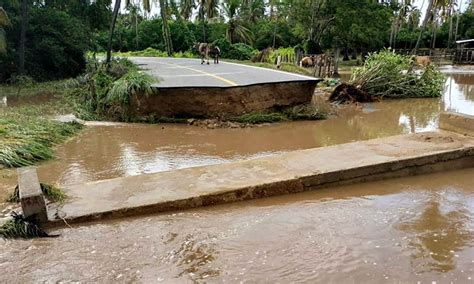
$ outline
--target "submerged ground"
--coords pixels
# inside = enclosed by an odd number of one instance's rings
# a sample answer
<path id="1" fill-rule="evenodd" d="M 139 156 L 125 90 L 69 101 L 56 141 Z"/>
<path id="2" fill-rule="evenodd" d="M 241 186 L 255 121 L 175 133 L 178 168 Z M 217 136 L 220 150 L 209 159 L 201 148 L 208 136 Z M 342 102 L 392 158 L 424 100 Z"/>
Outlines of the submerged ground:
<path id="1" fill-rule="evenodd" d="M 71 229 L 60 229 L 60 238 L 25 241 L 0 241 L 0 266 L 3 273 L 0 277 L 4 282 L 45 281 L 104 281 L 111 280 L 180 282 L 198 280 L 209 282 L 269 281 L 374 282 L 412 281 L 469 282 L 474 276 L 474 187 L 472 180 L 474 169 L 338 188 L 181 212 L 96 224 L 89 224 Z M 362 109 L 348 108 L 338 117 L 323 121 L 281 123 L 268 126 L 244 129 L 206 129 L 176 125 L 118 125 L 108 124 L 89 127 L 76 138 L 57 148 L 58 159 L 39 164 L 40 180 L 64 184 L 225 162 L 288 151 L 336 144 L 365 139 L 436 129 L 439 112 L 444 109 L 474 114 L 474 74 L 455 68 L 445 68 L 449 75 L 445 94 L 442 99 L 421 99 L 390 101 L 364 105 Z M 6 193 L 15 183 L 14 172 L 2 171 L 0 192 Z M 14 100 L 14 104 L 30 103 Z"/>

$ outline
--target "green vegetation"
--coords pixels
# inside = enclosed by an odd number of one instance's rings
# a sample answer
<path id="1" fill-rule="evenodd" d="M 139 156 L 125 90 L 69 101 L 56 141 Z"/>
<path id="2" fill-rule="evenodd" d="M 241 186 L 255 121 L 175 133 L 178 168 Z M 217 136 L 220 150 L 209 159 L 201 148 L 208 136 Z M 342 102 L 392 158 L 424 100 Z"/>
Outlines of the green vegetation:
<path id="1" fill-rule="evenodd" d="M 50 200 L 54 202 L 63 202 L 67 197 L 65 193 L 59 188 L 53 185 L 44 183 L 40 183 L 41 189 L 44 195 Z M 6 200 L 7 202 L 16 203 L 20 202 L 19 189 L 17 185 L 14 190 Z"/>
<path id="2" fill-rule="evenodd" d="M 265 113 L 251 112 L 253 113 L 249 113 L 236 117 L 231 118 L 228 120 L 235 122 L 253 124 L 269 123 L 285 121 L 288 120 L 287 116 L 282 113 L 277 112 L 271 113 Z"/>
<path id="3" fill-rule="evenodd" d="M 386 47 L 397 49 L 453 48 L 455 40 L 474 38 L 474 3 L 461 11 L 459 1 L 427 1 L 428 12 L 422 14 L 413 1 L 333 0 L 296 1 L 250 0 L 184 1 L 160 0 L 158 12 L 153 14 L 150 0 L 132 1 L 99 0 L 95 1 L 32 1 L 2 0 L 0 4 L 0 82 L 5 82 L 18 76 L 29 76 L 38 81 L 75 77 L 84 72 L 86 64 L 85 51 L 95 53 L 116 52 L 122 56 L 162 56 L 191 57 L 196 42 L 216 43 L 221 49 L 223 58 L 239 60 L 249 60 L 259 51 L 272 47 L 275 51 L 267 61 L 272 63 L 276 56 L 293 57 L 298 49 L 312 54 L 325 52 L 343 56 L 344 62 Z"/>
<path id="4" fill-rule="evenodd" d="M 254 63 L 246 61 L 238 61 L 238 63 L 249 65 L 266 68 L 279 70 L 294 73 L 305 75 L 312 76 L 314 71 L 311 69 L 300 67 L 292 63 L 282 63 L 279 69 L 275 64 L 274 64 L 266 62 L 262 62 Z"/>
<path id="5" fill-rule="evenodd" d="M 149 47 L 145 49 L 140 51 L 117 52 L 113 54 L 118 57 L 135 57 L 133 56 L 140 57 L 168 57 L 168 56 L 167 52 L 166 52 Z M 179 51 L 181 52 L 174 52 L 171 57 L 180 58 L 194 58 L 198 56 L 189 51 L 184 51 L 186 52 Z M 98 55 L 105 55 L 105 53 L 98 53 Z"/>
<path id="6" fill-rule="evenodd" d="M 445 77 L 434 65 L 430 65 L 423 67 L 414 68 L 414 62 L 412 57 L 399 55 L 387 50 L 370 55 L 363 66 L 354 69 L 349 84 L 356 86 L 361 90 L 373 96 L 398 98 L 403 97 L 438 97 L 442 95 Z"/>
<path id="7" fill-rule="evenodd" d="M 0 112 L 0 167 L 18 167 L 31 165 L 38 161 L 49 159 L 53 157 L 53 147 L 59 143 L 64 141 L 79 131 L 83 126 L 77 123 L 64 123 L 53 121 L 42 116 L 44 113 L 44 108 L 22 107 L 24 108 L 16 108 Z"/>
<path id="8" fill-rule="evenodd" d="M 240 116 L 228 118 L 229 121 L 247 124 L 251 124 L 272 123 L 285 121 L 298 120 L 318 120 L 327 118 L 330 113 L 330 109 L 325 106 L 312 104 L 305 104 L 287 108 L 279 112 L 273 112 L 267 113 L 255 112 L 244 114 Z"/>
<path id="9" fill-rule="evenodd" d="M 26 239 L 42 237 L 55 237 L 57 236 L 52 236 L 48 234 L 40 228 L 38 224 L 35 220 L 27 218 L 14 212 L 12 214 L 13 219 L 9 220 L 0 227 L 0 237 L 11 239 L 23 238 Z"/>
<path id="10" fill-rule="evenodd" d="M 355 68 L 348 84 L 343 83 L 336 87 L 329 99 L 334 102 L 370 102 L 384 97 L 393 98 L 438 97 L 442 95 L 445 78 L 435 65 L 419 66 L 415 63 L 413 56 L 405 56 L 394 53 L 388 50 L 384 50 L 380 52 L 371 54 L 367 59 L 362 67 Z"/>
<path id="11" fill-rule="evenodd" d="M 87 73 L 77 78 L 72 80 L 68 83 L 69 93 L 69 97 L 74 101 L 77 114 L 80 118 L 87 120 L 97 120 L 108 119 L 124 121 L 131 121 L 133 118 L 131 114 L 131 99 L 139 101 L 141 96 L 145 96 L 151 93 L 151 84 L 153 80 L 150 76 L 139 71 L 131 62 L 124 58 L 120 59 L 114 59 L 109 65 L 101 63 L 91 59 L 88 65 Z"/>
<path id="12" fill-rule="evenodd" d="M 67 195 L 59 188 L 54 185 L 43 183 L 40 184 L 43 194 L 48 198 L 48 199 L 54 202 L 63 202 L 67 197 Z"/>

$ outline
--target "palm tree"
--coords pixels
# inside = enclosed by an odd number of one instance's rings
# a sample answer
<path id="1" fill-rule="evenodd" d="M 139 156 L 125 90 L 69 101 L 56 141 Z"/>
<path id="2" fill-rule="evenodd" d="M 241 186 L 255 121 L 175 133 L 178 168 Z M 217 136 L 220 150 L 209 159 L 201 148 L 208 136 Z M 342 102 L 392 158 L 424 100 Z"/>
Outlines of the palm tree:
<path id="1" fill-rule="evenodd" d="M 436 37 L 438 25 L 438 21 L 440 21 L 440 25 L 441 24 L 451 18 L 451 12 L 454 5 L 455 0 L 436 0 L 434 4 L 434 8 L 435 10 L 434 15 L 432 20 L 433 22 L 433 29 L 432 34 L 433 32 L 432 47 L 434 50 L 436 42 Z"/>
<path id="2" fill-rule="evenodd" d="M 163 22 L 162 26 L 162 30 L 165 43 L 168 55 L 170 55 L 173 53 L 173 49 L 169 29 L 167 11 L 167 2 L 164 0 L 159 0 L 161 17 Z M 111 59 L 112 51 L 112 43 L 113 35 L 115 30 L 116 22 L 120 8 L 122 0 L 116 0 L 114 7 L 112 21 L 109 34 L 109 38 L 108 42 L 106 64 L 110 63 Z M 151 10 L 151 0 L 141 0 L 141 3 L 145 11 L 150 12 Z M 126 6 L 130 5 L 130 0 L 125 0 Z"/>
<path id="3" fill-rule="evenodd" d="M 423 33 L 429 21 L 432 17 L 433 16 L 433 12 L 434 2 L 437 0 L 427 0 L 429 1 L 428 6 L 425 17 L 423 21 L 415 47 L 412 52 L 412 53 L 416 55 L 420 44 Z M 422 5 L 423 7 L 424 2 L 424 0 Z"/>
<path id="4" fill-rule="evenodd" d="M 181 0 L 179 5 L 181 17 L 185 20 L 188 21 L 191 19 L 193 11 L 196 7 L 196 4 L 194 0 Z"/>
<path id="5" fill-rule="evenodd" d="M 136 46 L 137 50 L 139 46 L 138 31 L 138 18 L 140 13 L 140 9 L 139 6 L 131 3 L 128 4 L 127 9 L 129 12 L 129 27 L 132 27 L 132 29 L 135 29 L 135 39 Z"/>
<path id="6" fill-rule="evenodd" d="M 396 17 L 394 17 L 394 21 L 392 24 L 390 39 L 390 47 L 396 48 L 395 47 L 396 43 L 396 39 L 399 31 L 402 26 L 403 22 L 406 22 L 406 20 L 412 7 L 411 4 L 412 0 L 400 0 L 400 3 L 396 3 L 398 10 Z"/>
<path id="7" fill-rule="evenodd" d="M 28 0 L 22 0 L 21 5 L 20 11 L 21 17 L 20 38 L 19 51 L 19 74 L 24 74 L 25 72 L 25 55 L 26 35 L 26 31 L 28 23 Z"/>
<path id="8" fill-rule="evenodd" d="M 168 56 L 171 56 L 173 53 L 173 48 L 171 38 L 168 21 L 168 10 L 167 1 L 165 0 L 159 0 L 161 19 L 162 17 L 162 31 L 166 49 Z M 146 1 L 150 1 L 148 0 L 143 0 Z"/>
<path id="9" fill-rule="evenodd" d="M 243 4 L 241 0 L 224 0 L 222 6 L 225 17 L 229 18 L 227 25 L 227 30 L 226 32 L 228 40 L 232 43 L 236 42 L 238 38 L 242 40 L 247 43 L 250 43 L 252 40 L 252 36 L 250 30 L 246 27 L 244 25 L 238 13 L 241 9 Z"/>
<path id="10" fill-rule="evenodd" d="M 111 60 L 112 54 L 112 43 L 113 35 L 115 30 L 116 22 L 120 8 L 122 0 L 116 0 L 115 3 L 113 13 L 112 22 L 110 27 L 108 43 L 107 48 L 106 64 L 109 64 Z M 130 0 L 126 0 L 126 5 L 128 5 Z"/>
<path id="11" fill-rule="evenodd" d="M 219 10 L 218 8 L 219 4 L 219 0 L 199 0 L 198 3 L 198 18 L 201 22 L 203 27 L 203 42 L 207 42 L 206 33 L 206 23 L 208 20 L 212 20 L 218 18 L 219 14 Z"/>
<path id="12" fill-rule="evenodd" d="M 0 54 L 5 54 L 6 52 L 6 38 L 4 32 L 4 28 L 11 25 L 11 23 L 7 14 L 5 10 L 1 7 L 0 8 Z"/>

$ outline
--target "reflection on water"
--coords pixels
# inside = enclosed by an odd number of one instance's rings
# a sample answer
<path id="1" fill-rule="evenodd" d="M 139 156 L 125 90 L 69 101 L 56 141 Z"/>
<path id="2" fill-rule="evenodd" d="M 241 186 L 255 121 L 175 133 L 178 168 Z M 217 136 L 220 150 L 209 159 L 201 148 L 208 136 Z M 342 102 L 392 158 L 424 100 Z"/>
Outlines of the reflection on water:
<path id="1" fill-rule="evenodd" d="M 470 74 L 447 74 L 448 78 L 446 82 L 445 90 L 445 94 L 443 97 L 444 110 L 449 111 L 458 112 L 466 114 L 474 115 L 474 73 Z"/>
<path id="2" fill-rule="evenodd" d="M 247 159 L 299 149 L 306 149 L 394 135 L 436 129 L 439 110 L 438 99 L 416 99 L 412 100 L 385 101 L 375 104 L 366 105 L 362 110 L 347 108 L 337 117 L 321 121 L 315 121 L 284 123 L 260 127 L 243 129 L 205 129 L 180 125 L 146 125 L 96 126 L 87 128 L 77 137 L 58 147 L 56 151 L 57 159 L 40 164 L 38 171 L 42 181 L 63 184 L 67 184 L 176 169 L 195 166 L 215 164 L 243 159 Z M 15 181 L 11 180 L 3 187 L 11 187 Z"/>
<path id="3" fill-rule="evenodd" d="M 426 198 L 427 202 L 423 204 L 424 208 L 418 208 L 420 214 L 416 217 L 402 222 L 399 227 L 404 232 L 415 234 L 416 237 L 409 241 L 409 246 L 411 251 L 412 265 L 417 271 L 424 272 L 436 271 L 441 272 L 448 272 L 456 268 L 456 259 L 459 253 L 472 246 L 474 238 L 473 232 L 474 228 L 472 222 L 474 215 L 474 201 L 471 196 L 466 197 L 464 194 L 460 194 L 457 190 L 450 188 L 432 194 Z"/>

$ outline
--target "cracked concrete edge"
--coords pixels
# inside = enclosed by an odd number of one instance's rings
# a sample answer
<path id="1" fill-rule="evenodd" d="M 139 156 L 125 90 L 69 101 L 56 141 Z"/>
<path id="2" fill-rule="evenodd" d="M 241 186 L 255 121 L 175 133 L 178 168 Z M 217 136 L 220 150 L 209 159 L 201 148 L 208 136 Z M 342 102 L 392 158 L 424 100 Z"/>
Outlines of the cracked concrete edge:
<path id="1" fill-rule="evenodd" d="M 474 116 L 466 114 L 457 113 L 451 112 L 444 112 L 440 114 L 439 125 L 440 129 L 454 132 L 459 133 L 463 135 L 470 136 L 474 136 Z"/>

